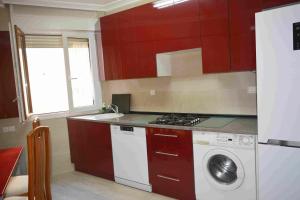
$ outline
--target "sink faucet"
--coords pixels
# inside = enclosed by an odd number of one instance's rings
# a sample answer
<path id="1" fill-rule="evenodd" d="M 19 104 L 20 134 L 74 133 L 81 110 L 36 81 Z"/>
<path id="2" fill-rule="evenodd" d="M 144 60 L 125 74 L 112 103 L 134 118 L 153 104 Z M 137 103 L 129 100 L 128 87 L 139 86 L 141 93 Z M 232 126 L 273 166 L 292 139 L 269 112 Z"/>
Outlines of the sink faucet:
<path id="1" fill-rule="evenodd" d="M 118 114 L 119 113 L 119 109 L 117 105 L 113 104 L 111 104 L 107 107 L 110 109 L 115 113 Z"/>

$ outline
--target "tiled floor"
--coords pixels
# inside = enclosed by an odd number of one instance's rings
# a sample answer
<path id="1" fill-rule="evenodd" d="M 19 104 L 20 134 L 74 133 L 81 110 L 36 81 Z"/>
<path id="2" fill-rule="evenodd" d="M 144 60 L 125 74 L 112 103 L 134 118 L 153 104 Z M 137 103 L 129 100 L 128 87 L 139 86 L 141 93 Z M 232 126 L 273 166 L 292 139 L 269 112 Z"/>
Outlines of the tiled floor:
<path id="1" fill-rule="evenodd" d="M 103 179 L 85 174 L 77 172 L 73 172 L 58 176 L 54 178 L 52 188 L 52 192 L 53 200 L 170 200 L 172 199 L 163 196 L 152 193 L 145 192 L 143 191 L 128 187 Z"/>

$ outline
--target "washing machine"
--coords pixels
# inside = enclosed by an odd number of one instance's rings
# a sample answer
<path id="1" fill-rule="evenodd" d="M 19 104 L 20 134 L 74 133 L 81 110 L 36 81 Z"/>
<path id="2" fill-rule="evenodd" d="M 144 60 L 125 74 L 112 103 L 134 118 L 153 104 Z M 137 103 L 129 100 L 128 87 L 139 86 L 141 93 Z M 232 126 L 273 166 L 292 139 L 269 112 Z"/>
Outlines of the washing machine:
<path id="1" fill-rule="evenodd" d="M 256 200 L 257 198 L 255 154 L 256 144 L 256 135 L 233 134 L 209 132 L 193 131 L 193 138 L 194 164 L 196 200 Z"/>

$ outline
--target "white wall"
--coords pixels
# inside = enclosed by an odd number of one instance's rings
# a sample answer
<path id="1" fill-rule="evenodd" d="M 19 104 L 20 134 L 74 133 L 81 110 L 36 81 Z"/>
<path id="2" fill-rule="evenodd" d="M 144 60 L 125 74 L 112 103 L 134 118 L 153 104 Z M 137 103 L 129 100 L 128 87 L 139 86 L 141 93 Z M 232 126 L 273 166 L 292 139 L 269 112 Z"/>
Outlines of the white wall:
<path id="1" fill-rule="evenodd" d="M 51 147 L 52 151 L 51 150 L 52 156 L 52 174 L 55 175 L 67 172 L 74 170 L 70 160 L 70 155 L 67 124 L 65 118 L 59 118 L 55 119 L 47 120 L 42 120 L 41 124 L 45 126 L 50 126 Z M 26 135 L 30 132 L 32 128 L 31 126 L 31 122 L 19 123 L 19 118 L 8 119 L 0 120 L 0 148 L 5 148 L 17 146 L 23 146 L 25 149 L 20 161 L 21 170 L 23 174 L 26 173 L 26 168 L 27 152 L 26 145 L 27 147 L 26 140 Z M 16 130 L 17 131 L 6 133 L 3 132 L 2 128 L 7 126 L 15 126 Z"/>
<path id="2" fill-rule="evenodd" d="M 0 7 L 0 31 L 8 31 L 9 27 L 8 29 L 9 17 L 9 9 L 2 7 Z"/>
<path id="3" fill-rule="evenodd" d="M 88 11 L 72 10 L 53 8 L 36 7 L 28 6 L 16 6 L 14 5 L 12 10 L 13 20 L 16 25 L 17 25 L 26 33 L 34 32 L 35 33 L 47 31 L 71 31 L 69 30 L 78 31 L 92 31 L 99 30 L 99 23 L 98 25 L 99 18 L 103 13 Z"/>

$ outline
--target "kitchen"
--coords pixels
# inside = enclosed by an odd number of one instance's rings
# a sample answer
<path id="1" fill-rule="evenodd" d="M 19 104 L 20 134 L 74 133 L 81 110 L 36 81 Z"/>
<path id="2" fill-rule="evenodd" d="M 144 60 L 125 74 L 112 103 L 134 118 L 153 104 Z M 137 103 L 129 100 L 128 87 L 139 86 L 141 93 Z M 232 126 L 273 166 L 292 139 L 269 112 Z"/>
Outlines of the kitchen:
<path id="1" fill-rule="evenodd" d="M 50 127 L 52 150 L 53 198 L 61 199 L 64 185 L 62 179 L 68 179 L 68 174 L 76 170 L 116 181 L 116 182 L 178 199 L 241 199 L 247 194 L 248 199 L 298 199 L 297 187 L 279 192 L 270 197 L 269 190 L 280 191 L 279 188 L 267 188 L 260 192 L 260 187 L 265 188 L 268 184 L 258 186 L 256 177 L 263 177 L 260 168 L 256 169 L 257 141 L 267 143 L 268 141 L 257 139 L 260 130 L 265 131 L 268 127 L 257 128 L 256 121 L 257 112 L 267 115 L 260 106 L 260 102 L 274 112 L 278 112 L 272 104 L 268 105 L 269 96 L 261 96 L 261 90 L 268 91 L 268 84 L 258 88 L 258 110 L 257 106 L 256 83 L 264 83 L 257 64 L 261 64 L 265 50 L 264 42 L 255 41 L 258 25 L 255 21 L 255 13 L 276 13 L 276 9 L 288 7 L 297 8 L 292 1 L 219 1 L 207 0 L 171 1 L 171 6 L 161 5 L 161 1 L 114 2 L 107 7 L 78 3 L 45 5 L 5 0 L 5 7 L 1 19 L 7 19 L 11 26 L 3 26 L 5 31 L 13 30 L 16 24 L 25 35 L 31 88 L 33 110 L 38 110 L 30 119 L 26 119 L 29 110 L 20 99 L 15 103 L 12 117 L 7 114 L 1 121 L 0 147 L 5 148 L 17 146 L 26 147 L 26 135 L 31 129 L 31 123 L 34 116 L 40 116 L 41 124 Z M 46 38 L 48 43 L 61 48 L 66 59 L 61 61 L 68 63 L 64 75 L 70 79 L 49 75 L 56 82 L 55 86 L 42 82 L 46 88 L 46 93 L 34 84 L 35 78 L 30 72 L 35 54 L 28 51 L 43 48 L 40 38 L 46 34 L 51 35 Z M 215 146 L 228 152 L 229 160 L 222 157 L 216 157 L 216 163 L 230 162 L 233 175 L 223 176 L 225 182 L 218 182 L 220 177 L 209 178 L 210 171 L 201 165 L 202 161 L 215 161 L 201 156 L 212 151 Z M 92 78 L 88 77 L 93 84 L 86 84 L 87 80 L 76 85 L 76 81 L 81 81 L 81 76 L 73 77 L 73 70 L 79 69 L 76 63 L 78 56 L 72 56 L 71 49 L 76 49 L 77 45 L 89 47 L 89 60 L 86 69 L 92 69 Z M 116 118 L 106 119 L 104 115 L 91 115 L 80 117 L 70 117 L 77 115 L 92 114 L 116 101 L 114 94 L 132 94 L 124 112 L 124 105 L 119 107 L 124 116 Z M 185 126 L 168 124 L 162 125 L 149 124 L 166 113 L 181 113 L 192 114 L 195 118 L 210 117 L 202 122 Z M 141 136 L 142 145 L 131 145 L 129 140 L 116 138 L 114 132 L 125 132 L 124 137 L 137 130 L 136 136 Z M 47 113 L 56 108 L 49 105 L 57 99 L 57 107 L 66 105 L 61 103 L 65 99 L 68 108 L 66 112 Z M 19 161 L 18 174 L 27 174 L 25 151 Z M 17 94 L 21 96 L 24 89 L 17 79 L 8 78 Z M 75 106 L 85 101 L 94 103 L 88 110 Z M 291 185 L 297 185 L 294 179 L 286 180 L 284 176 L 278 179 Z M 171 66 L 161 66 L 166 59 L 175 57 Z M 133 178 L 119 176 L 119 170 L 125 170 L 127 175 L 133 174 Z M 259 23 L 260 37 L 267 37 L 264 33 L 264 25 Z M 137 198 L 128 194 L 128 198 L 136 199 L 147 198 L 142 191 Z M 287 124 L 295 126 L 296 111 Z M 155 134 L 172 136 L 168 138 L 156 139 Z M 295 140 L 291 137 L 277 138 L 285 142 Z M 186 170 L 186 175 L 178 175 L 180 167 Z M 15 64 L 9 74 L 18 74 Z M 160 153 L 171 154 L 178 162 L 171 159 Z M 178 137 L 182 143 L 173 144 L 174 137 Z M 129 155 L 121 146 L 134 150 Z M 101 197 L 107 199 L 123 199 L 116 196 Z M 63 93 L 64 86 L 67 91 L 65 96 L 53 97 Z M 38 100 L 46 103 L 44 107 L 38 107 Z M 139 165 L 130 161 L 131 157 L 139 160 Z M 72 194 L 65 194 L 64 198 L 77 198 Z M 21 34 L 10 34 L 10 38 L 18 38 Z M 142 180 L 140 184 L 133 184 L 135 178 Z M 98 198 L 88 193 L 84 193 L 85 197 Z M 17 56 L 12 54 L 12 61 L 18 62 Z M 293 23 L 300 22 L 295 13 Z M 160 196 L 148 196 L 154 199 L 164 198 Z M 59 42 L 57 35 L 61 35 L 63 43 Z M 54 61 L 44 57 L 52 66 Z M 138 170 L 140 165 L 142 175 L 138 176 Z M 70 179 L 80 184 L 80 173 L 78 180 Z M 259 53 L 254 49 L 260 44 Z M 272 159 L 264 165 L 272 165 Z M 270 119 L 269 114 L 261 120 Z M 81 142 L 89 140 L 88 146 Z M 74 40 L 83 37 L 89 40 Z M 103 171 L 108 170 L 109 174 L 103 175 Z M 279 196 L 287 193 L 294 196 Z M 294 101 L 295 111 L 299 107 Z M 108 159 L 103 165 L 102 158 Z M 297 166 L 297 158 L 292 166 Z M 188 119 L 192 116 L 182 115 Z M 180 69 L 183 64 L 186 70 Z M 273 79 L 265 79 L 272 83 Z M 102 192 L 101 186 L 96 187 Z M 196 55 L 191 59 L 191 54 Z"/>

